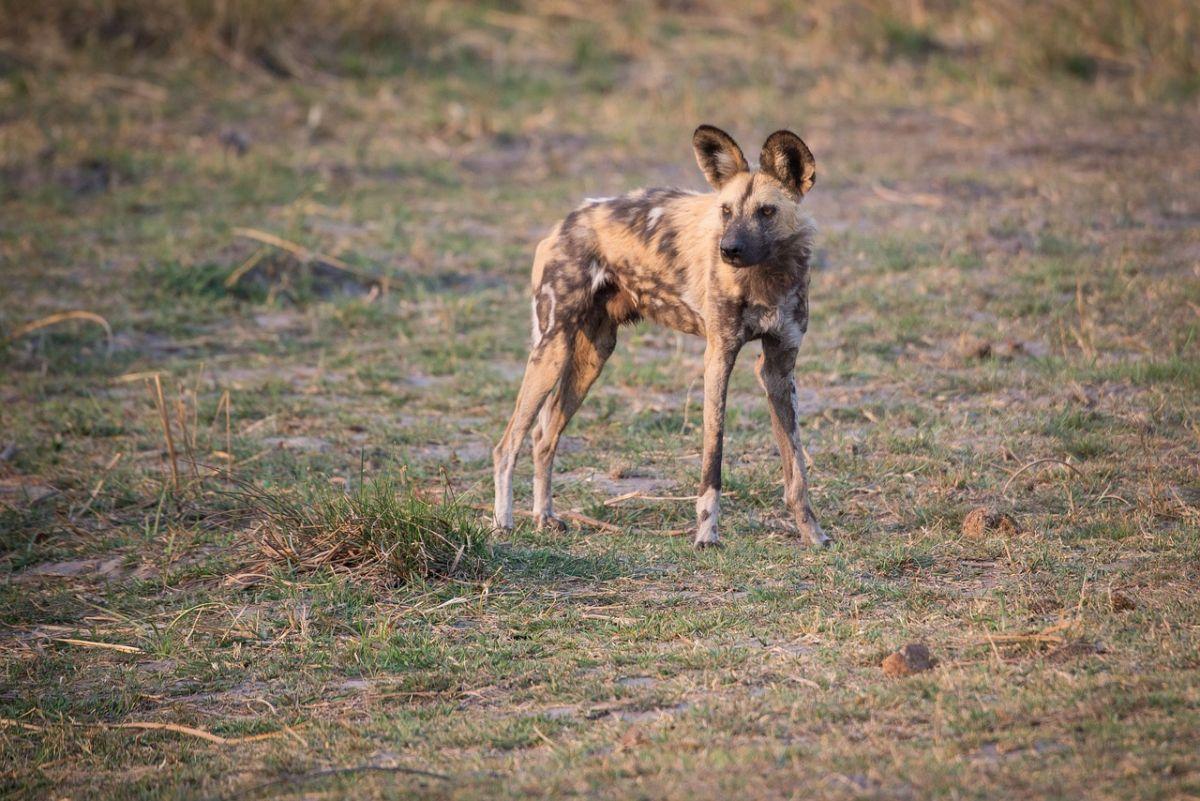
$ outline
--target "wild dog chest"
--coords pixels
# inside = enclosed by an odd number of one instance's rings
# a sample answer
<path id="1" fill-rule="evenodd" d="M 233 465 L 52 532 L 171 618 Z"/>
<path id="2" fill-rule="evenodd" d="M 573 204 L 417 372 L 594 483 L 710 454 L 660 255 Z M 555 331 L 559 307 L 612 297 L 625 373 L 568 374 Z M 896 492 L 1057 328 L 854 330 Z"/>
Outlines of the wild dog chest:
<path id="1" fill-rule="evenodd" d="M 787 347 L 795 348 L 799 346 L 807 330 L 808 316 L 807 289 L 802 286 L 789 293 L 778 303 L 768 304 L 746 303 L 741 310 L 742 337 L 747 341 L 758 339 L 765 335 L 771 335 Z"/>

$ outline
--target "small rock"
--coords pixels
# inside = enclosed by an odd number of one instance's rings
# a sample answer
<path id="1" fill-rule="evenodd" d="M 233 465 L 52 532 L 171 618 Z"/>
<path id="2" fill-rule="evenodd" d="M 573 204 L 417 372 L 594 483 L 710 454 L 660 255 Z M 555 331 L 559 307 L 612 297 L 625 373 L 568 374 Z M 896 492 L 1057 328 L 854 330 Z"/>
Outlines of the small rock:
<path id="1" fill-rule="evenodd" d="M 86 573 L 93 573 L 100 562 L 95 559 L 81 559 L 41 565 L 32 567 L 25 571 L 24 575 L 63 578 L 76 577 Z"/>
<path id="2" fill-rule="evenodd" d="M 254 322 L 261 329 L 268 332 L 277 333 L 287 331 L 296 327 L 302 322 L 300 316 L 294 313 L 285 311 L 254 314 Z"/>
<path id="3" fill-rule="evenodd" d="M 1072 639 L 1063 643 L 1049 652 L 1046 657 L 1053 661 L 1063 661 L 1084 656 L 1107 653 L 1107 648 L 1102 642 L 1084 639 Z"/>
<path id="4" fill-rule="evenodd" d="M 635 724 L 625 731 L 618 742 L 616 747 L 616 751 L 620 752 L 636 750 L 640 746 L 648 742 L 648 739 L 641 727 Z"/>
<path id="5" fill-rule="evenodd" d="M 328 452 L 333 447 L 330 443 L 319 438 L 303 436 L 296 436 L 292 437 L 280 437 L 264 438 L 263 444 L 285 450 L 294 451 L 318 453 Z"/>
<path id="6" fill-rule="evenodd" d="M 1097 394 L 1095 390 L 1085 387 L 1079 383 L 1072 381 L 1068 386 L 1070 393 L 1075 400 L 1086 408 L 1090 409 L 1095 407 L 1097 402 Z"/>
<path id="7" fill-rule="evenodd" d="M 463 438 L 453 443 L 447 444 L 432 444 L 419 448 L 419 454 L 422 459 L 431 461 L 456 463 L 488 460 L 491 455 L 491 446 L 489 442 L 482 440 L 470 440 Z"/>
<path id="8" fill-rule="evenodd" d="M 992 355 L 996 358 L 1004 361 L 1008 361 L 1026 353 L 1025 343 L 1017 340 L 1009 339 L 999 343 L 992 348 Z"/>
<path id="9" fill-rule="evenodd" d="M 396 752 L 384 749 L 378 752 L 373 756 L 369 762 L 370 765 L 384 769 L 394 768 L 401 764 L 402 759 L 401 755 Z"/>
<path id="10" fill-rule="evenodd" d="M 984 360 L 992 355 L 993 347 L 991 342 L 987 340 L 969 335 L 965 334 L 959 340 L 957 349 L 960 357 L 967 361 L 974 360 Z"/>
<path id="11" fill-rule="evenodd" d="M 543 709 L 540 714 L 548 719 L 555 720 L 568 719 L 573 717 L 579 712 L 578 707 L 574 706 L 554 706 Z"/>
<path id="12" fill-rule="evenodd" d="M 1006 513 L 993 510 L 986 507 L 979 507 L 972 510 L 964 517 L 961 527 L 961 533 L 967 537 L 977 538 L 989 534 L 1000 534 L 1006 536 L 1011 536 L 1019 533 L 1015 519 Z"/>
<path id="13" fill-rule="evenodd" d="M 611 465 L 608 471 L 608 475 L 611 479 L 618 480 L 630 475 L 633 469 L 629 464 L 619 462 Z"/>
<path id="14" fill-rule="evenodd" d="M 659 682 L 655 678 L 647 676 L 635 676 L 631 677 L 625 677 L 617 679 L 617 684 L 623 687 L 649 687 L 654 686 Z"/>
<path id="15" fill-rule="evenodd" d="M 18 478 L 0 479 L 0 504 L 5 504 L 20 507 L 32 506 L 58 494 L 58 490 L 51 486 L 39 483 L 33 479 Z"/>
<path id="16" fill-rule="evenodd" d="M 96 572 L 100 575 L 107 578 L 119 578 L 123 570 L 124 561 L 124 556 L 115 556 L 100 563 L 97 567 Z"/>
<path id="17" fill-rule="evenodd" d="M 925 645 L 918 643 L 910 643 L 884 659 L 881 665 L 884 673 L 889 676 L 897 677 L 906 676 L 931 669 L 936 663 Z"/>
<path id="18" fill-rule="evenodd" d="M 227 151 L 231 151 L 239 157 L 246 155 L 250 148 L 251 144 L 250 138 L 243 130 L 229 128 L 222 131 L 219 136 L 219 142 Z"/>
<path id="19" fill-rule="evenodd" d="M 1119 591 L 1113 591 L 1110 596 L 1110 607 L 1113 612 L 1119 612 L 1132 610 L 1137 608 L 1137 604 L 1135 600 L 1126 594 Z"/>
<path id="20" fill-rule="evenodd" d="M 879 781 L 873 781 L 870 777 L 860 773 L 852 774 L 837 774 L 837 782 L 847 784 L 859 791 L 865 791 L 879 786 Z"/>

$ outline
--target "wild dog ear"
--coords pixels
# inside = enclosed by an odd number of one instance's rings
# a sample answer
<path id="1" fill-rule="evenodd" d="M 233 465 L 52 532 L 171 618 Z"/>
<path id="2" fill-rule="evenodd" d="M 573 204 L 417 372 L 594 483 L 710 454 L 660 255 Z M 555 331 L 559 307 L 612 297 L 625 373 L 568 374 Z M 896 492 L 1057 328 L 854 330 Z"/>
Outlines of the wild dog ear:
<path id="1" fill-rule="evenodd" d="M 713 188 L 719 190 L 735 175 L 749 169 L 747 162 L 740 148 L 728 134 L 718 128 L 708 125 L 701 125 L 695 131 L 693 137 L 693 146 L 698 165 Z"/>
<path id="2" fill-rule="evenodd" d="M 769 136 L 763 146 L 760 157 L 760 166 L 763 171 L 779 180 L 788 188 L 801 196 L 807 194 L 815 182 L 815 159 L 806 144 L 795 134 L 786 130 L 779 130 Z"/>

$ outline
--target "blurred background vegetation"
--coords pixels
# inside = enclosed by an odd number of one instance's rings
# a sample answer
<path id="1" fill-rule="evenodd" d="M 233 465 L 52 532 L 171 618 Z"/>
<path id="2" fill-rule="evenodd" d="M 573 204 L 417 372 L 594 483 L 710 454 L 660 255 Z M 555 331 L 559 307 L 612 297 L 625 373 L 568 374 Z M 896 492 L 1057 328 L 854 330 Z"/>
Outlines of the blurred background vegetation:
<path id="1" fill-rule="evenodd" d="M 3 70 L 53 66 L 68 54 L 89 54 L 102 59 L 152 57 L 249 61 L 282 76 L 300 76 L 313 69 L 341 74 L 388 73 L 422 66 L 450 68 L 488 59 L 489 42 L 479 37 L 461 36 L 467 16 L 520 39 L 545 32 L 526 15 L 538 15 L 556 23 L 549 30 L 555 40 L 569 43 L 575 67 L 602 56 L 628 63 L 677 37 L 683 27 L 745 33 L 763 29 L 792 42 L 790 57 L 803 59 L 810 50 L 825 58 L 831 50 L 850 60 L 919 60 L 966 81 L 988 81 L 1003 85 L 1036 83 L 1053 76 L 1066 76 L 1087 84 L 1116 85 L 1136 99 L 1191 96 L 1200 88 L 1200 4 L 1187 0 L 1045 0 L 838 0 L 814 3 L 756 0 L 734 4 L 709 0 L 648 0 L 610 4 L 547 0 L 472 3 L 389 0 L 47 0 L 0 0 L 0 38 L 4 39 Z M 536 48 L 524 52 L 532 60 L 545 55 Z"/>

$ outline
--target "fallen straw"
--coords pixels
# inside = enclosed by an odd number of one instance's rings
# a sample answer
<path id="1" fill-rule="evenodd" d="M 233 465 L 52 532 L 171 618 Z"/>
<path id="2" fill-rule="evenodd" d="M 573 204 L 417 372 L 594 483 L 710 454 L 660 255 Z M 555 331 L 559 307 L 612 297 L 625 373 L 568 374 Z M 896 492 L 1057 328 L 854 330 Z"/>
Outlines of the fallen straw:
<path id="1" fill-rule="evenodd" d="M 112 643 L 83 640 L 71 638 L 54 638 L 54 641 L 66 644 L 82 647 L 112 650 L 124 653 L 142 653 L 142 649 L 134 646 Z"/>
<path id="2" fill-rule="evenodd" d="M 234 228 L 234 235 L 254 240 L 289 253 L 302 263 L 318 263 L 327 267 L 338 270 L 352 276 L 362 283 L 380 287 L 383 291 L 387 291 L 387 279 L 358 269 L 338 258 L 316 251 L 311 250 L 299 244 L 267 232 L 251 228 Z M 260 257 L 257 253 L 227 278 L 226 285 L 231 286 L 257 264 Z"/>
<path id="3" fill-rule="evenodd" d="M 177 491 L 180 487 L 180 481 L 177 457 L 167 410 L 162 388 L 160 375 L 156 373 L 153 377 L 154 385 L 154 397 L 160 416 L 171 466 L 173 485 Z"/>
<path id="4" fill-rule="evenodd" d="M 175 723 L 134 721 L 118 724 L 81 724 L 73 722 L 67 722 L 71 727 L 110 730 L 125 729 L 155 731 L 167 731 L 197 738 L 221 745 L 232 745 L 265 740 L 279 736 L 283 732 L 273 732 L 242 737 L 228 738 L 197 728 Z M 33 724 L 6 718 L 0 718 L 0 725 L 20 728 L 30 731 L 46 731 L 53 727 Z"/>
<path id="5" fill-rule="evenodd" d="M 53 314 L 43 317 L 20 326 L 5 337 L 5 341 L 13 341 L 25 335 L 61 322 L 74 319 L 86 320 L 101 326 L 105 331 L 107 343 L 107 350 L 111 354 L 113 347 L 113 334 L 111 326 L 105 318 L 95 313 L 83 310 L 73 310 Z"/>

